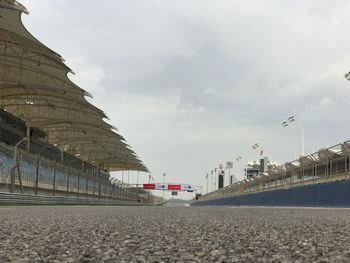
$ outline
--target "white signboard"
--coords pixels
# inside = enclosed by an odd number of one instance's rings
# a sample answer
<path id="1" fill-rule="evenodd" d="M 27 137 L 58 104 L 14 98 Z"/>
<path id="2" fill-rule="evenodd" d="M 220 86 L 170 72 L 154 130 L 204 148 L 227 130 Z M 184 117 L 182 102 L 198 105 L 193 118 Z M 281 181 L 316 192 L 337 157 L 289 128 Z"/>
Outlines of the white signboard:
<path id="1" fill-rule="evenodd" d="M 167 190 L 168 188 L 168 184 L 161 183 L 157 183 L 155 186 L 155 189 L 158 190 Z"/>
<path id="2" fill-rule="evenodd" d="M 182 186 L 181 184 L 181 190 L 184 191 L 192 191 L 196 190 L 195 187 L 195 186 L 187 184 L 183 184 Z"/>

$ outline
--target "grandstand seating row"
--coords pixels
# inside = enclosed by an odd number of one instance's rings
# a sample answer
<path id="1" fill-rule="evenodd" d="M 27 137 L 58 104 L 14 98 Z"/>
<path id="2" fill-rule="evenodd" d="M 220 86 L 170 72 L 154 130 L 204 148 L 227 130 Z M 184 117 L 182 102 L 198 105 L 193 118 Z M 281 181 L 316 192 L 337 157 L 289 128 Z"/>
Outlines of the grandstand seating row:
<path id="1" fill-rule="evenodd" d="M 32 127 L 30 133 L 30 152 L 25 152 L 26 144 L 19 145 L 19 151 L 17 156 L 18 164 L 18 169 L 13 158 L 14 151 L 13 146 L 25 136 L 26 126 L 22 120 L 5 111 L 4 109 L 0 109 L 0 172 L 1 182 L 6 182 L 6 187 L 10 182 L 10 177 L 14 172 L 16 177 L 15 184 L 19 186 L 19 175 L 24 185 L 34 187 L 37 173 L 39 187 L 43 186 L 52 187 L 55 185 L 55 190 L 64 189 L 70 192 L 76 192 L 92 194 L 101 193 L 102 196 L 107 196 L 113 193 L 119 198 L 131 198 L 138 199 L 141 190 L 136 188 L 125 188 L 125 185 L 121 186 L 117 185 L 113 186 L 109 178 L 109 173 L 102 170 L 98 171 L 99 168 L 81 160 L 74 155 L 64 152 L 62 158 L 60 149 L 55 146 L 45 143 L 45 133 L 39 129 Z M 84 162 L 84 170 L 82 170 L 82 163 Z"/>

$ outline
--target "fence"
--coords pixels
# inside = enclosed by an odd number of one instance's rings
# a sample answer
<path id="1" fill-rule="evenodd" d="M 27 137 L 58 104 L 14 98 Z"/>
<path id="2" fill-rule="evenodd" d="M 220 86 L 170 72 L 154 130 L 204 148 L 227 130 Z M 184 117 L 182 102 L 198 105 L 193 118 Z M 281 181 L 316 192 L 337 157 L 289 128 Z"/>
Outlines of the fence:
<path id="1" fill-rule="evenodd" d="M 250 179 L 246 179 L 244 180 L 225 187 L 219 190 L 208 193 L 200 197 L 200 201 L 205 201 L 218 199 L 235 196 L 237 197 L 276 190 L 288 189 L 333 182 L 350 179 L 350 141 L 345 142 L 325 149 L 322 149 L 317 152 L 307 156 L 303 156 L 296 160 L 289 162 L 282 166 L 275 166 L 266 172 Z"/>
<path id="2" fill-rule="evenodd" d="M 69 197 L 58 197 L 35 195 L 22 194 L 12 193 L 0 193 L 0 204 L 3 205 L 119 205 L 117 206 L 124 205 L 134 205 L 132 206 L 146 205 L 143 203 L 136 202 L 125 200 L 117 200 L 103 199 L 99 200 L 89 199 L 81 199 Z M 148 203 L 145 204 L 148 205 Z"/>
<path id="3" fill-rule="evenodd" d="M 58 197 L 75 197 L 79 199 L 84 199 L 124 200 L 145 203 L 151 202 L 153 200 L 149 193 L 140 188 L 133 187 L 127 184 L 118 181 L 110 182 L 108 173 L 100 170 L 100 168 L 80 170 L 60 163 L 59 160 L 52 161 L 39 155 L 34 155 L 22 150 L 18 150 L 16 159 L 13 158 L 14 154 L 14 147 L 0 143 L 0 191 L 5 192 L 19 192 L 23 194 L 29 194 Z"/>

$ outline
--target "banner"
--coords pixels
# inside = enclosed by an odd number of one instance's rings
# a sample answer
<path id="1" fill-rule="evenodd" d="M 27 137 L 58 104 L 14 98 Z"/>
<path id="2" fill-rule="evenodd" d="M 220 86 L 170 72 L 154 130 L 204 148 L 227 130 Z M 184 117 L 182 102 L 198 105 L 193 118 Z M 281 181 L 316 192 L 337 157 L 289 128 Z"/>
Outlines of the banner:
<path id="1" fill-rule="evenodd" d="M 154 190 L 155 188 L 155 184 L 143 184 L 143 189 L 147 189 Z"/>
<path id="2" fill-rule="evenodd" d="M 196 186 L 188 184 L 176 184 L 160 183 L 156 183 L 154 184 L 143 184 L 143 189 L 150 190 L 162 190 L 179 191 L 196 191 Z"/>
<path id="3" fill-rule="evenodd" d="M 168 190 L 181 190 L 181 185 L 179 184 L 169 184 L 168 186 Z"/>

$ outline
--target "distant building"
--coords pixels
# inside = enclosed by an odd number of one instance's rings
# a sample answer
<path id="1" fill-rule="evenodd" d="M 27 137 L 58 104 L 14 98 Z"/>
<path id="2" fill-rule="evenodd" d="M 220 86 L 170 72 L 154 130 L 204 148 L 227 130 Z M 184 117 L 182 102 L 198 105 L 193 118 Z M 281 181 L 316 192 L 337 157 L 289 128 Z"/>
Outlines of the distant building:
<path id="1" fill-rule="evenodd" d="M 258 161 L 250 161 L 246 163 L 244 171 L 245 172 L 245 176 L 246 178 L 250 178 L 255 176 L 259 176 L 261 174 L 265 172 L 273 166 L 277 165 L 278 164 L 274 161 L 268 159 L 270 158 L 266 157 L 263 157 L 265 158 L 262 158 Z"/>
<path id="2" fill-rule="evenodd" d="M 246 163 L 245 168 L 245 176 L 246 178 L 250 178 L 256 176 L 258 176 L 260 172 L 260 162 L 254 161 L 250 161 Z"/>

